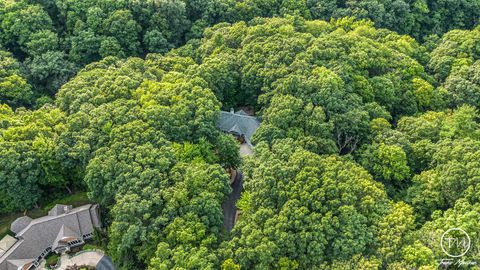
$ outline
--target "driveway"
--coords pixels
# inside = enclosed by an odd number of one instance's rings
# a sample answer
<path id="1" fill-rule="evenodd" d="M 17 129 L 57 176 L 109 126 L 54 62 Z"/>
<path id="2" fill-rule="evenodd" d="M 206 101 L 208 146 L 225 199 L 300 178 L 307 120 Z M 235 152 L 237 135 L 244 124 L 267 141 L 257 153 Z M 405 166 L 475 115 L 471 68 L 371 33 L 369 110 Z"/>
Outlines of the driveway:
<path id="1" fill-rule="evenodd" d="M 227 198 L 222 204 L 223 211 L 224 215 L 224 226 L 228 233 L 231 231 L 235 223 L 235 218 L 237 209 L 236 207 L 236 203 L 240 197 L 241 193 L 243 189 L 243 174 L 239 171 L 237 171 L 237 175 L 235 181 L 231 184 L 232 191 Z"/>
<path id="2" fill-rule="evenodd" d="M 98 263 L 96 266 L 96 270 L 114 270 L 116 269 L 112 261 L 109 256 L 104 256 Z"/>

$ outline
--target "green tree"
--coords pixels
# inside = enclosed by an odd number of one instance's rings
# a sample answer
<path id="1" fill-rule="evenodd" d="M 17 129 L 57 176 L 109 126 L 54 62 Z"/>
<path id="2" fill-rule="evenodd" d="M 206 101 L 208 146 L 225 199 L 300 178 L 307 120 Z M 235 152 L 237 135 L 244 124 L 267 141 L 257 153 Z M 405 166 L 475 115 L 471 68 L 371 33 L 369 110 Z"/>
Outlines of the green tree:
<path id="1" fill-rule="evenodd" d="M 433 51 L 428 66 L 433 72 L 438 80 L 442 83 L 440 89 L 446 92 L 450 106 L 455 107 L 464 104 L 468 104 L 479 107 L 480 105 L 478 73 L 479 61 L 479 51 L 478 47 L 480 43 L 479 35 L 480 31 L 480 27 L 476 27 L 470 31 L 464 30 L 454 30 L 447 33 L 443 36 L 438 45 Z"/>
<path id="2" fill-rule="evenodd" d="M 66 56 L 63 52 L 57 51 L 49 51 L 31 59 L 27 59 L 24 64 L 28 67 L 27 75 L 30 81 L 36 85 L 44 93 L 52 95 L 74 74 L 76 70 L 74 64 L 68 61 Z"/>
<path id="3" fill-rule="evenodd" d="M 0 204 L 0 212 L 6 212 L 22 210 L 27 210 L 38 205 L 40 199 L 47 197 L 46 191 L 52 192 L 68 190 L 75 184 L 61 165 L 61 158 L 58 154 L 57 137 L 65 130 L 65 116 L 60 110 L 46 107 L 36 111 L 29 111 L 22 109 L 18 109 L 14 112 L 6 105 L 1 105 L 0 116 L 2 124 L 0 128 L 0 155 L 1 161 L 0 185 L 2 192 Z"/>
<path id="4" fill-rule="evenodd" d="M 11 54 L 5 51 L 0 51 L 0 102 L 13 106 L 28 105 L 32 100 L 33 94 L 31 86 L 22 75 L 20 69 L 20 64 L 13 58 Z"/>
<path id="5" fill-rule="evenodd" d="M 386 213 L 388 206 L 386 194 L 381 184 L 375 182 L 367 172 L 354 163 L 335 156 L 322 157 L 304 150 L 300 147 L 294 145 L 290 139 L 278 141 L 270 148 L 264 143 L 256 145 L 254 158 L 247 160 L 245 167 L 245 188 L 248 193 L 249 207 L 243 212 L 240 220 L 235 226 L 231 240 L 222 247 L 222 255 L 239 263 L 242 268 L 272 268 L 279 267 L 288 261 L 298 265 L 300 269 L 332 260 L 346 260 L 357 254 L 368 253 L 367 248 L 372 244 L 376 226 L 382 215 Z"/>

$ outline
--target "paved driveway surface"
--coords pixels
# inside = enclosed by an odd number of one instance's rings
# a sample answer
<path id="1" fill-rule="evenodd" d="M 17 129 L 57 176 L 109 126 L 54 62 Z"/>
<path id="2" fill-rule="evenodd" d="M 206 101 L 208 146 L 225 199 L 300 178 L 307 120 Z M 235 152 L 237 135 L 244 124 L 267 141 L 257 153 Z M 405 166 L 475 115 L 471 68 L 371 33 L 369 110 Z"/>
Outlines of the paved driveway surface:
<path id="1" fill-rule="evenodd" d="M 99 270 L 114 270 L 116 269 L 112 261 L 109 256 L 104 256 L 98 263 L 96 266 L 96 269 Z"/>
<path id="2" fill-rule="evenodd" d="M 224 215 L 224 226 L 227 231 L 230 232 L 234 226 L 237 207 L 236 209 L 236 203 L 240 197 L 241 193 L 243 189 L 243 175 L 239 170 L 235 180 L 232 184 L 232 191 L 227 198 L 222 204 L 223 211 Z"/>

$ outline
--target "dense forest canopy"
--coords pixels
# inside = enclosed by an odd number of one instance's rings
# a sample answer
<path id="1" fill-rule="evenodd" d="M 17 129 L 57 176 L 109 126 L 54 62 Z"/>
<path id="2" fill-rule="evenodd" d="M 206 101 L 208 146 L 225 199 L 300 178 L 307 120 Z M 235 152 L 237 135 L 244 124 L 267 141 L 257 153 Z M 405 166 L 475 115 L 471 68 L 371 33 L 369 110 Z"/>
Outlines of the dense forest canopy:
<path id="1" fill-rule="evenodd" d="M 12 106 L 21 105 L 39 107 L 50 100 L 62 85 L 78 71 L 87 64 L 108 56 L 126 57 L 133 56 L 143 56 L 147 53 L 164 53 L 192 39 L 200 38 L 205 28 L 221 22 L 231 23 L 250 20 L 256 17 L 301 16 L 307 19 L 330 20 L 347 16 L 371 20 L 376 27 L 385 28 L 395 31 L 400 34 L 408 34 L 419 41 L 435 42 L 441 35 L 453 29 L 471 29 L 478 21 L 480 14 L 480 4 L 477 0 L 445 1 L 421 0 L 412 1 L 398 0 L 366 0 L 358 1 L 302 0 L 298 1 L 286 0 L 248 0 L 244 1 L 228 0 L 148 0 L 142 1 L 120 0 L 5 0 L 0 3 L 0 49 L 7 50 L 22 64 L 21 72 L 15 72 L 21 79 L 8 77 L 9 85 L 1 88 L 0 97 L 3 103 L 6 96 Z M 4 62 L 8 54 L 1 52 L 0 60 Z"/>
<path id="2" fill-rule="evenodd" d="M 342 1 L 320 0 L 152 0 L 142 1 L 120 0 L 8 0 L 0 2 L 0 215 L 33 209 L 74 191 L 87 191 L 89 198 L 102 206 L 108 236 L 106 250 L 119 269 L 423 269 L 436 269 L 444 253 L 437 241 L 448 228 L 459 227 L 466 231 L 474 244 L 463 260 L 478 260 L 480 200 L 480 39 L 480 2 L 476 0 L 447 1 L 433 0 L 382 0 Z M 254 156 L 240 158 L 238 141 L 216 128 L 220 111 L 248 107 L 261 119 L 261 126 L 253 136 Z M 231 191 L 228 171 L 232 168 L 243 170 L 244 189 L 237 205 L 242 213 L 232 232 L 225 232 L 221 204 Z"/>

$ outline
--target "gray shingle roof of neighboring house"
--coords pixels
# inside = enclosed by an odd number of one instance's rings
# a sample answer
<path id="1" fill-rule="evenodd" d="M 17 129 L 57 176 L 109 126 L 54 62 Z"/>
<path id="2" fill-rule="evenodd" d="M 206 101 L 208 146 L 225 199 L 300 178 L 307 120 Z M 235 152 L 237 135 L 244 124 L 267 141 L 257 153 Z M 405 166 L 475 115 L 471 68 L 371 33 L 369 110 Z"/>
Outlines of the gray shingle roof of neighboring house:
<path id="1" fill-rule="evenodd" d="M 13 222 L 11 228 L 15 230 L 17 241 L 2 255 L 0 255 L 0 270 L 17 270 L 19 262 L 23 265 L 34 260 L 40 256 L 46 249 L 59 246 L 58 241 L 70 237 L 70 238 L 81 237 L 82 239 L 91 237 L 95 228 L 101 228 L 98 209 L 98 205 L 93 205 L 89 204 L 80 207 L 74 208 L 70 206 L 57 205 L 49 211 L 49 215 L 37 219 L 33 219 L 27 224 L 27 219 L 21 217 L 19 222 Z"/>
<path id="2" fill-rule="evenodd" d="M 10 229 L 13 233 L 17 234 L 18 233 L 28 226 L 32 220 L 31 218 L 27 216 L 23 216 L 23 217 L 18 218 L 11 224 Z"/>
<path id="3" fill-rule="evenodd" d="M 49 216 L 57 216 L 71 210 L 72 208 L 72 206 L 70 205 L 66 205 L 58 204 L 54 206 L 48 213 Z"/>
<path id="4" fill-rule="evenodd" d="M 259 120 L 255 117 L 247 115 L 243 110 L 235 112 L 231 111 L 229 112 L 221 111 L 220 116 L 217 123 L 217 127 L 221 130 L 225 132 L 232 133 L 236 135 L 243 135 L 247 143 L 251 146 L 251 138 L 260 125 Z"/>
<path id="5" fill-rule="evenodd" d="M 11 236 L 10 235 L 6 235 L 3 239 L 0 240 L 0 257 L 12 246 L 14 245 L 17 240 Z"/>
<path id="6" fill-rule="evenodd" d="M 32 262 L 33 258 L 29 259 L 13 260 L 8 260 L 7 262 L 7 266 L 9 270 L 12 269 L 12 270 L 25 269 L 25 266 L 28 265 Z"/>

